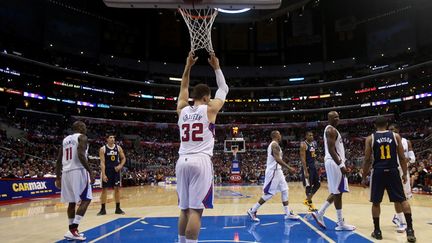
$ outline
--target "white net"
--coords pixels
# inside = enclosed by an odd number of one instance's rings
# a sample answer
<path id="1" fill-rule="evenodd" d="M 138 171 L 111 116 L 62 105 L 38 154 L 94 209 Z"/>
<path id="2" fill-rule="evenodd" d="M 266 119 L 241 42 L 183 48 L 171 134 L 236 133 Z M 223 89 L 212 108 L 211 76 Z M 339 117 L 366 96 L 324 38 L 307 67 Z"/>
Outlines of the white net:
<path id="1" fill-rule="evenodd" d="M 180 12 L 189 30 L 191 46 L 191 50 L 194 51 L 201 49 L 206 49 L 209 53 L 214 52 L 212 44 L 211 34 L 212 28 L 213 23 L 218 13 L 217 9 L 210 8 L 205 9 L 179 9 L 179 13 Z"/>

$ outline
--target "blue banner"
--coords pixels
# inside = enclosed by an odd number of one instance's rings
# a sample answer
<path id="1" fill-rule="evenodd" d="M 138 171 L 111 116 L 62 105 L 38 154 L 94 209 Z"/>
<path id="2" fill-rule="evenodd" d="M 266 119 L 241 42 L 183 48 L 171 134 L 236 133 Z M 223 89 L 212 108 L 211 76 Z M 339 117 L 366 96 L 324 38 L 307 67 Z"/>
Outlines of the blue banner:
<path id="1" fill-rule="evenodd" d="M 5 200 L 22 199 L 36 197 L 46 196 L 56 194 L 60 194 L 60 189 L 55 188 L 55 178 L 33 178 L 29 179 L 0 179 L 0 202 Z"/>
<path id="2" fill-rule="evenodd" d="M 240 174 L 240 165 L 239 161 L 235 158 L 232 162 L 231 174 Z"/>

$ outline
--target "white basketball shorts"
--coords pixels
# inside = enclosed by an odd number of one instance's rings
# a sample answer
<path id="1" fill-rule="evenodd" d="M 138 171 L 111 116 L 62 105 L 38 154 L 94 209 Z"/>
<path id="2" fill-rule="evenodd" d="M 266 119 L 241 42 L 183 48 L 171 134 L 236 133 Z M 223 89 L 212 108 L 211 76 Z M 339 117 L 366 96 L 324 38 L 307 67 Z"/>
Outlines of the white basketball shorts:
<path id="1" fill-rule="evenodd" d="M 285 177 L 282 170 L 278 169 L 274 170 L 272 170 L 266 171 L 265 175 L 265 179 L 263 189 L 263 193 L 266 195 L 271 194 L 269 195 L 274 195 L 278 192 L 280 192 L 288 190 L 288 185 L 285 179 Z"/>
<path id="2" fill-rule="evenodd" d="M 405 194 L 407 200 L 411 199 L 413 196 L 410 183 L 410 175 L 408 170 L 407 175 L 407 179 L 406 183 L 403 184 L 403 187 Z M 402 178 L 403 172 L 402 173 L 402 169 L 400 166 L 398 167 L 401 178 Z"/>
<path id="3" fill-rule="evenodd" d="M 61 202 L 68 203 L 77 203 L 84 200 L 92 200 L 92 190 L 89 173 L 84 169 L 78 169 L 74 170 L 68 171 L 62 173 L 61 186 Z"/>
<path id="4" fill-rule="evenodd" d="M 176 167 L 177 192 L 178 196 L 178 204 L 180 209 L 196 209 L 213 208 L 214 183 L 213 182 L 213 165 L 210 156 L 203 154 L 193 154 L 191 155 L 181 155 L 177 162 Z"/>
<path id="5" fill-rule="evenodd" d="M 326 160 L 325 161 L 325 167 L 327 178 L 328 185 L 328 189 L 331 194 L 338 194 L 346 192 L 349 192 L 348 180 L 346 176 L 343 176 L 341 171 L 339 167 L 334 161 L 335 160 L 328 159 Z"/>

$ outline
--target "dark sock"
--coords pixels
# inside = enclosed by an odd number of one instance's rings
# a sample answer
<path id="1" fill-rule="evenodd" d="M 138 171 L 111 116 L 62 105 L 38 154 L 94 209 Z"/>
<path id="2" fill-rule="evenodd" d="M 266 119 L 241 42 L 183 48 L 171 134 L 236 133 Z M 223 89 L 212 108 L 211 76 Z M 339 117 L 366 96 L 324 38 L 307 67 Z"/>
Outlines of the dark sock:
<path id="1" fill-rule="evenodd" d="M 410 213 L 404 213 L 405 218 L 407 223 L 407 228 L 412 229 L 413 225 L 412 227 L 412 214 Z"/>
<path id="2" fill-rule="evenodd" d="M 379 219 L 379 217 L 373 217 L 374 229 L 375 230 L 380 230 Z"/>
<path id="3" fill-rule="evenodd" d="M 69 224 L 69 229 L 72 230 L 73 229 L 77 229 L 78 228 L 78 224 L 74 224 L 74 223 L 70 225 Z"/>
<path id="4" fill-rule="evenodd" d="M 101 211 L 105 211 L 105 204 L 101 204 Z"/>
<path id="5" fill-rule="evenodd" d="M 116 209 L 120 209 L 120 203 L 116 203 Z"/>

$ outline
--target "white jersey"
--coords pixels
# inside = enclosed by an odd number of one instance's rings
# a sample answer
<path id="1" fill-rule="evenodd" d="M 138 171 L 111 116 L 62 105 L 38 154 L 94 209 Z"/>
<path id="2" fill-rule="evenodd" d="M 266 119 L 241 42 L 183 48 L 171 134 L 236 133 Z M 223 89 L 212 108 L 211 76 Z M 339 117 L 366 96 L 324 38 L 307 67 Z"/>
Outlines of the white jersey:
<path id="1" fill-rule="evenodd" d="M 180 132 L 180 139 L 181 141 L 179 151 L 179 155 L 198 154 L 200 153 L 205 154 L 212 156 L 214 147 L 215 125 L 209 121 L 207 113 L 207 105 L 200 105 L 196 107 L 194 106 L 188 106 L 182 109 L 179 117 L 178 124 Z"/>
<path id="2" fill-rule="evenodd" d="M 342 161 L 345 162 L 346 158 L 345 157 L 345 151 L 342 137 L 337 129 L 335 128 L 337 132 L 337 138 L 335 142 L 335 148 L 337 153 Z M 323 135 L 324 140 L 325 152 L 325 160 L 333 160 L 333 159 L 330 153 L 329 153 L 326 135 L 327 129 L 334 126 L 328 125 L 327 125 L 324 131 L 324 137 Z"/>
<path id="3" fill-rule="evenodd" d="M 78 154 L 78 137 L 83 134 L 78 133 L 77 133 L 70 135 L 65 138 L 64 139 L 62 143 L 63 149 L 62 166 L 63 172 L 65 172 L 78 169 L 83 169 L 84 167 L 79 159 Z M 86 154 L 86 158 L 88 153 L 88 149 L 87 147 Z"/>
<path id="4" fill-rule="evenodd" d="M 278 164 L 274 156 L 273 155 L 272 148 L 272 144 L 277 142 L 273 141 L 269 144 L 267 151 L 267 158 L 266 167 L 266 171 L 275 170 L 281 170 L 282 168 L 280 164 Z M 280 151 L 280 159 L 282 159 L 282 151 L 279 147 Z"/>

